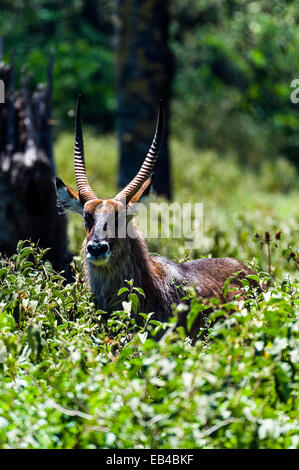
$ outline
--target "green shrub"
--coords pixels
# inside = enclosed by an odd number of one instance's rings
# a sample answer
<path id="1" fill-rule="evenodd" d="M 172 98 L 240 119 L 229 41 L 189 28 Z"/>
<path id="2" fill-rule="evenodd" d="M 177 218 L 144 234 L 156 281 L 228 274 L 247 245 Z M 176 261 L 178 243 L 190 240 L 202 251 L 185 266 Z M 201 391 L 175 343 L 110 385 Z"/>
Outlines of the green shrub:
<path id="1" fill-rule="evenodd" d="M 263 448 L 295 448 L 298 444 L 298 350 L 295 345 L 298 334 L 298 282 L 290 279 L 274 282 L 271 288 L 262 294 L 250 289 L 244 280 L 244 288 L 248 294 L 248 301 L 236 300 L 215 310 L 212 318 L 222 317 L 212 329 L 208 327 L 207 340 L 192 347 L 182 331 L 175 332 L 173 319 L 165 336 L 159 343 L 153 341 L 142 327 L 138 333 L 131 317 L 131 309 L 142 293 L 130 282 L 126 286 L 129 297 L 123 312 L 117 312 L 107 321 L 104 312 L 96 311 L 90 294 L 83 285 L 80 267 L 76 266 L 76 280 L 71 284 L 64 284 L 62 277 L 54 273 L 49 263 L 42 261 L 43 252 L 29 244 L 19 243 L 17 256 L 1 261 L 0 316 L 1 320 L 0 351 L 2 362 L 0 366 L 0 448 Z M 191 310 L 199 308 L 200 299 L 193 298 Z M 258 276 L 261 283 L 266 276 L 261 272 Z M 153 328 L 162 327 L 154 323 Z"/>

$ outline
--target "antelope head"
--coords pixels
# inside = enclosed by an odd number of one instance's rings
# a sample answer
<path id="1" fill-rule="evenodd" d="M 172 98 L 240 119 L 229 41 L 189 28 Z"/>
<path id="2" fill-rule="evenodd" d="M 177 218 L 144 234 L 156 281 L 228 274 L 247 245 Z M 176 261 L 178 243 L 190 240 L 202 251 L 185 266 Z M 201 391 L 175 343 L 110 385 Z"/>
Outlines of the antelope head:
<path id="1" fill-rule="evenodd" d="M 79 95 L 76 111 L 75 140 L 74 160 L 77 191 L 66 185 L 58 178 L 56 178 L 56 189 L 59 207 L 66 211 L 72 211 L 81 214 L 84 218 L 86 233 L 86 238 L 84 246 L 86 260 L 93 265 L 98 266 L 107 264 L 120 239 L 116 235 L 125 227 L 120 227 L 119 224 L 126 224 L 131 217 L 129 208 L 139 201 L 141 197 L 149 192 L 152 181 L 153 169 L 157 159 L 163 131 L 163 108 L 161 102 L 154 138 L 147 155 L 139 171 L 129 184 L 112 199 L 99 199 L 89 185 L 86 174 L 81 116 L 81 100 Z M 118 217 L 121 210 L 125 217 Z"/>

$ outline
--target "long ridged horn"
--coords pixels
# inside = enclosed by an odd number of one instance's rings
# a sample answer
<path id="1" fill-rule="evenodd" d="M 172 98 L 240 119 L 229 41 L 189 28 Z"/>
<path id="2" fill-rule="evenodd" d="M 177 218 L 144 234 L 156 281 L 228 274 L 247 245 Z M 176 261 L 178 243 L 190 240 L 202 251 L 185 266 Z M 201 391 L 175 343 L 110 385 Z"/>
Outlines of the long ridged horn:
<path id="1" fill-rule="evenodd" d="M 136 194 L 143 184 L 148 178 L 152 172 L 157 159 L 160 146 L 162 138 L 164 117 L 162 100 L 160 100 L 160 105 L 157 123 L 154 138 L 148 153 L 138 173 L 133 179 L 123 190 L 119 192 L 115 198 L 117 200 L 126 200 L 126 202 L 129 202 L 135 194 Z"/>
<path id="2" fill-rule="evenodd" d="M 84 147 L 82 130 L 81 113 L 81 94 L 78 97 L 76 112 L 75 133 L 74 163 L 75 165 L 75 173 L 76 181 L 80 199 L 84 202 L 92 199 L 96 199 L 96 196 L 92 190 L 88 182 L 86 174 L 84 154 Z"/>

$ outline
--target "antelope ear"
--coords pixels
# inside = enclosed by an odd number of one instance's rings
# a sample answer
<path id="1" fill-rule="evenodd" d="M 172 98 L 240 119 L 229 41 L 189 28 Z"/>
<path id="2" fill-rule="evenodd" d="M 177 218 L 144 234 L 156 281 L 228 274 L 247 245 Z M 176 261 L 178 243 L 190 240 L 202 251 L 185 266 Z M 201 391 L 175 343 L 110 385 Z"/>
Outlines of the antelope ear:
<path id="1" fill-rule="evenodd" d="M 55 178 L 54 182 L 56 190 L 57 198 L 57 205 L 59 214 L 63 214 L 67 211 L 70 211 L 78 213 L 83 216 L 83 206 L 80 201 L 78 192 L 75 190 L 65 185 L 61 179 Z"/>
<path id="2" fill-rule="evenodd" d="M 154 173 L 151 173 L 151 174 L 147 180 L 146 180 L 138 191 L 132 198 L 127 205 L 136 203 L 140 201 L 140 199 L 149 195 L 154 176 Z"/>

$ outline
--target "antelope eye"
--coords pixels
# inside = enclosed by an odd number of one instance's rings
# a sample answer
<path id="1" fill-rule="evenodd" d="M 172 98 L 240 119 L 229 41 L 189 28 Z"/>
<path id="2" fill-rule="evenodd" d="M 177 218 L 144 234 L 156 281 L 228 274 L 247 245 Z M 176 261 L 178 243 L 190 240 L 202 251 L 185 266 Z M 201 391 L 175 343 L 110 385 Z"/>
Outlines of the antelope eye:
<path id="1" fill-rule="evenodd" d="M 107 223 L 106 221 L 103 227 L 103 230 L 106 231 L 107 229 Z"/>
<path id="2" fill-rule="evenodd" d="M 91 215 L 87 214 L 85 214 L 84 217 L 85 228 L 88 230 L 91 230 L 92 227 L 94 222 L 93 223 L 93 219 Z"/>

